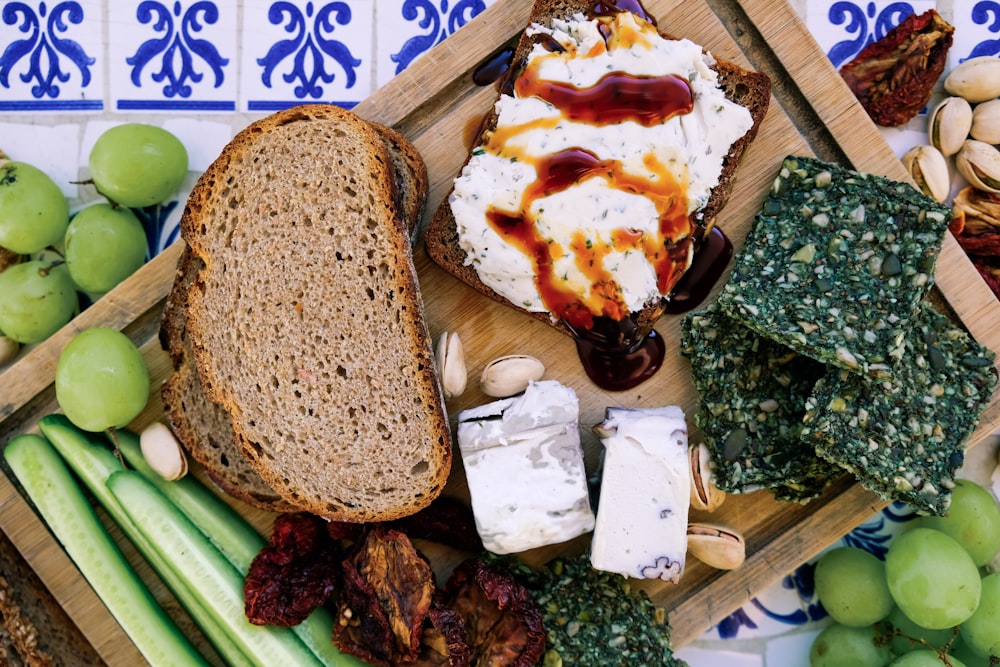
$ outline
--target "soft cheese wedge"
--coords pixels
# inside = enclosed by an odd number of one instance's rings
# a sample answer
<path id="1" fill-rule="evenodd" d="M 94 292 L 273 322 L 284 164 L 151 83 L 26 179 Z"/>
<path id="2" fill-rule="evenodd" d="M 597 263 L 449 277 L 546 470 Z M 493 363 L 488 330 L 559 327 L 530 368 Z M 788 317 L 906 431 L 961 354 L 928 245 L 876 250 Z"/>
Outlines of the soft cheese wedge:
<path id="1" fill-rule="evenodd" d="M 604 421 L 594 429 L 601 435 L 605 451 L 600 497 L 591 551 L 591 562 L 594 568 L 633 577 L 678 582 L 685 567 L 690 492 L 687 429 L 684 413 L 678 406 L 641 409 L 609 408 Z"/>
<path id="2" fill-rule="evenodd" d="M 471 497 L 477 528 L 486 549 L 497 554 L 515 553 L 546 545 L 560 543 L 594 530 L 595 518 L 590 506 L 578 426 L 579 405 L 575 391 L 555 381 L 532 382 L 523 394 L 463 411 L 458 415 L 458 439 Z"/>

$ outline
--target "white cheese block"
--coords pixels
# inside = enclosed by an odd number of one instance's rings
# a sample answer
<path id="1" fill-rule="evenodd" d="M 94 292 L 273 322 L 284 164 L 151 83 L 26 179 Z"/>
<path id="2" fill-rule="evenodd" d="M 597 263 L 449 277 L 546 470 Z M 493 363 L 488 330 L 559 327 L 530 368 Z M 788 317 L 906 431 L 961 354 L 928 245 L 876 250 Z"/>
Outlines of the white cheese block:
<path id="1" fill-rule="evenodd" d="M 687 429 L 684 413 L 678 406 L 647 409 L 608 409 L 605 421 L 595 429 L 601 434 L 605 449 L 601 487 L 595 530 L 591 547 L 591 563 L 594 568 L 631 577 L 678 582 L 684 570 L 687 547 L 687 530 L 690 496 L 690 482 Z"/>
<path id="2" fill-rule="evenodd" d="M 532 382 L 523 394 L 464 411 L 458 415 L 458 440 L 469 488 L 478 532 L 487 550 L 499 554 L 515 553 L 541 546 L 563 542 L 593 530 L 595 518 L 590 506 L 578 424 L 579 407 L 576 392 L 554 381 Z"/>

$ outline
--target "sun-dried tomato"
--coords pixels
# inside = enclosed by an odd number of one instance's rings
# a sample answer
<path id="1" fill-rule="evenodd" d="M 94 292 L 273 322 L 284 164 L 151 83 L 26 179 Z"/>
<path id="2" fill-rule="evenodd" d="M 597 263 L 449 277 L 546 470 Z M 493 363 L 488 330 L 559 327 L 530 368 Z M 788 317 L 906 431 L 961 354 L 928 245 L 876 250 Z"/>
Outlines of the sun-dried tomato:
<path id="1" fill-rule="evenodd" d="M 469 505 L 457 499 L 446 496 L 439 496 L 430 505 L 414 514 L 392 522 L 391 526 L 403 531 L 412 538 L 424 539 L 455 548 L 467 551 L 478 552 L 483 550 L 483 545 L 477 530 L 473 513 Z"/>
<path id="2" fill-rule="evenodd" d="M 471 653 L 465 638 L 465 628 L 461 616 L 455 611 L 443 605 L 439 593 L 434 597 L 423 631 L 421 653 L 417 660 L 411 663 L 398 663 L 418 667 L 471 667 Z"/>
<path id="3" fill-rule="evenodd" d="M 952 44 L 954 28 L 938 15 L 935 10 L 931 9 L 919 15 L 911 14 L 882 38 L 868 45 L 851 61 L 841 68 L 840 74 L 872 119 L 882 126 L 899 126 L 912 118 L 928 103 L 934 87 L 944 70 L 948 51 Z"/>
<path id="4" fill-rule="evenodd" d="M 281 514 L 275 521 L 269 545 L 261 550 L 252 562 L 244 582 L 245 613 L 250 622 L 260 625 L 293 626 L 301 622 L 317 608 L 326 602 L 336 587 L 339 570 L 339 548 L 326 532 L 325 520 L 306 513 Z"/>
<path id="5" fill-rule="evenodd" d="M 456 567 L 444 588 L 445 603 L 460 614 L 465 625 L 467 642 L 472 652 L 472 665 L 496 667 L 529 667 L 539 661 L 545 648 L 546 634 L 542 619 L 542 611 L 526 589 L 509 574 L 473 557 Z"/>
<path id="6" fill-rule="evenodd" d="M 333 643 L 342 651 L 356 656 L 372 664 L 389 667 L 396 662 L 412 662 L 420 654 L 422 629 L 429 612 L 435 591 L 434 575 L 427 560 L 416 549 L 404 533 L 378 525 L 370 527 L 344 560 L 338 612 L 338 622 L 334 629 Z"/>

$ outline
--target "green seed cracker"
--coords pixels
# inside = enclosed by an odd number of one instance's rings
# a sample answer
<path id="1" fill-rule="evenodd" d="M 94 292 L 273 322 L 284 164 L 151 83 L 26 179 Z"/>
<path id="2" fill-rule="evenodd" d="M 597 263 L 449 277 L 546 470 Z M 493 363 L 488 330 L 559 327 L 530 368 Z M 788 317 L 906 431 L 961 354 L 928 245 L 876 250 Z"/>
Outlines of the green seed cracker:
<path id="1" fill-rule="evenodd" d="M 903 355 L 904 339 L 918 305 L 932 285 L 935 262 L 951 215 L 948 209 L 910 186 L 878 176 L 858 173 L 814 158 L 787 157 L 737 260 L 731 278 L 719 296 L 719 303 L 727 314 L 761 334 L 820 361 L 849 371 L 877 376 L 888 374 L 893 364 Z"/>
<path id="2" fill-rule="evenodd" d="M 808 400 L 802 436 L 820 455 L 854 473 L 863 486 L 884 499 L 908 502 L 919 511 L 940 514 L 947 510 L 956 469 L 964 462 L 964 449 L 997 382 L 993 352 L 977 343 L 927 302 L 922 302 L 909 335 L 904 341 L 902 358 L 890 377 L 875 380 L 847 372 L 829 373 L 817 383 L 813 394 Z"/>
<path id="3" fill-rule="evenodd" d="M 690 359 L 692 380 L 701 397 L 693 419 L 706 438 L 715 467 L 716 485 L 728 493 L 741 493 L 763 488 L 771 489 L 777 499 L 803 501 L 816 497 L 841 470 L 817 456 L 811 446 L 802 443 L 800 436 L 807 397 L 824 371 L 823 365 L 778 343 L 763 337 L 722 313 L 715 304 L 701 311 L 688 314 L 682 322 L 681 353 Z"/>

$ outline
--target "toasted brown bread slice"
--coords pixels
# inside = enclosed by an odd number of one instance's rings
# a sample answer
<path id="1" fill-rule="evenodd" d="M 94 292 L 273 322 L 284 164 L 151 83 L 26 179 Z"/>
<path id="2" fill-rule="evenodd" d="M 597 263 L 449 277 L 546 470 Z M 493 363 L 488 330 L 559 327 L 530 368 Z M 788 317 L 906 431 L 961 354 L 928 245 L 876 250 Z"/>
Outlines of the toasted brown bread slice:
<path id="1" fill-rule="evenodd" d="M 745 69 L 727 61 L 716 59 L 715 69 L 718 74 L 718 82 L 728 99 L 748 109 L 753 120 L 752 128 L 733 144 L 723 162 L 723 170 L 718 183 L 713 189 L 704 207 L 691 214 L 692 223 L 704 230 L 712 225 L 716 216 L 725 205 L 731 191 L 739 160 L 755 137 L 770 105 L 771 82 L 766 74 Z M 481 281 L 474 266 L 466 263 L 466 254 L 459 241 L 459 235 L 449 202 L 450 191 L 431 217 L 425 236 L 425 244 L 429 255 L 437 264 L 457 278 L 489 297 L 550 324 L 566 333 L 571 331 L 560 321 L 554 320 L 549 312 L 531 312 L 510 302 Z M 528 24 L 550 25 L 553 19 L 568 19 L 577 14 L 587 14 L 594 4 L 589 0 L 536 0 Z M 531 38 L 524 33 L 519 41 L 512 56 L 511 65 L 505 74 L 506 79 L 516 78 L 524 68 L 533 45 Z M 641 312 L 631 314 L 641 328 L 650 327 L 662 312 L 662 302 L 646 304 Z M 495 105 L 483 122 L 474 146 L 478 146 L 494 130 L 497 120 L 497 111 Z M 505 89 L 504 81 L 500 81 L 499 90 Z M 668 40 L 676 37 L 661 33 Z"/>
<path id="2" fill-rule="evenodd" d="M 223 491 L 247 503 L 269 511 L 281 512 L 296 511 L 296 506 L 282 498 L 261 478 L 240 451 L 229 412 L 206 395 L 191 356 L 184 319 L 186 294 L 203 263 L 186 247 L 182 252 L 174 285 L 165 303 L 160 332 L 161 347 L 170 354 L 175 370 L 160 389 L 165 415 L 172 429 L 190 456 L 204 468 L 207 474 Z M 407 139 L 392 128 L 372 123 L 390 153 L 394 169 L 399 205 L 412 238 L 416 235 L 426 200 L 427 182 L 426 168 L 419 153 Z"/>
<path id="3" fill-rule="evenodd" d="M 186 324 L 199 376 L 207 395 L 229 411 L 241 450 L 266 483 L 300 509 L 341 521 L 379 521 L 409 515 L 428 505 L 441 492 L 451 468 L 451 436 L 418 289 L 408 234 L 396 209 L 396 189 L 391 157 L 377 131 L 353 114 L 332 105 L 305 105 L 276 113 L 242 130 L 202 176 L 190 196 L 181 223 L 182 236 L 204 265 L 187 293 Z"/>

